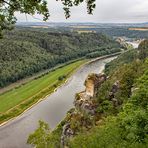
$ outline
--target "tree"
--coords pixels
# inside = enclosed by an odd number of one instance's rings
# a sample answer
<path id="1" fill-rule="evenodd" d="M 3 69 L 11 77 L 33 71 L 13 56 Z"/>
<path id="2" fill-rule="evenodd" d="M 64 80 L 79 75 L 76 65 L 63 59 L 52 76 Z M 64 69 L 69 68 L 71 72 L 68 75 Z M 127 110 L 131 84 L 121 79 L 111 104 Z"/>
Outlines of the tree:
<path id="1" fill-rule="evenodd" d="M 138 48 L 139 50 L 139 57 L 142 61 L 143 60 L 148 57 L 148 40 L 147 39 L 143 41 L 142 41 L 139 46 Z"/>
<path id="2" fill-rule="evenodd" d="M 43 15 L 43 20 L 46 21 L 50 16 L 50 14 L 47 5 L 47 0 L 0 0 L 0 37 L 2 37 L 2 31 L 7 29 L 11 29 L 16 22 L 16 18 L 14 15 L 15 12 L 18 12 L 31 15 L 35 15 L 35 13 Z M 65 13 L 65 17 L 68 18 L 70 17 L 70 8 L 74 6 L 78 6 L 79 4 L 84 2 L 84 0 L 58 0 L 56 1 L 61 1 L 63 5 L 63 8 Z M 92 14 L 93 11 L 96 5 L 95 4 L 95 0 L 86 0 L 87 6 L 88 14 Z"/>
<path id="3" fill-rule="evenodd" d="M 39 127 L 34 133 L 30 135 L 27 142 L 28 144 L 32 144 L 32 145 L 37 147 L 38 148 L 43 148 L 41 147 L 47 148 L 48 146 L 48 139 L 50 134 L 50 130 L 48 126 L 49 125 L 43 122 L 44 121 L 39 121 Z"/>

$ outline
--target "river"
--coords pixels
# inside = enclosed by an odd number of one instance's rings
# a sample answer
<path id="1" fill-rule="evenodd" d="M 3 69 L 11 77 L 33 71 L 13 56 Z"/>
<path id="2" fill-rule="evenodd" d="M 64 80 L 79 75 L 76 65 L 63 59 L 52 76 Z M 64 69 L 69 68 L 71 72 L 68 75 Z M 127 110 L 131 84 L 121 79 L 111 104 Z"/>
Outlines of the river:
<path id="1" fill-rule="evenodd" d="M 111 57 L 113 58 L 109 58 L 100 60 L 87 64 L 83 66 L 76 72 L 71 76 L 67 82 L 60 87 L 59 86 L 58 90 L 49 96 L 44 100 L 17 118 L 0 127 L 0 148 L 28 148 L 31 146 L 26 144 L 27 139 L 30 133 L 31 133 L 37 128 L 39 120 L 43 120 L 49 124 L 51 129 L 55 128 L 60 121 L 65 117 L 66 113 L 69 109 L 73 107 L 73 101 L 76 93 L 77 93 L 85 89 L 84 85 L 83 85 L 85 80 L 89 73 L 100 73 L 104 69 L 105 63 L 106 63 L 114 59 L 116 57 Z"/>
<path id="2" fill-rule="evenodd" d="M 132 45 L 134 48 L 138 48 L 138 47 L 140 43 L 141 42 L 132 41 L 134 42 L 127 41 L 127 43 Z"/>

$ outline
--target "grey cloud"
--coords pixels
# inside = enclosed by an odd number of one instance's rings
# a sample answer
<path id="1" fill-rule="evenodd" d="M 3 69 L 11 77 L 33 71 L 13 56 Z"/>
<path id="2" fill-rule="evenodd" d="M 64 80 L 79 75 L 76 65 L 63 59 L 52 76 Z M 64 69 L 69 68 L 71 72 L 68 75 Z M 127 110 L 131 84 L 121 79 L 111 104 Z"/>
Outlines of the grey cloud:
<path id="1" fill-rule="evenodd" d="M 97 7 L 95 10 L 93 15 L 89 15 L 85 12 L 87 12 L 85 4 L 82 4 L 82 5 L 78 7 L 72 8 L 71 13 L 72 15 L 70 19 L 66 20 L 64 16 L 62 6 L 60 2 L 58 2 L 51 0 L 48 5 L 49 9 L 51 13 L 51 16 L 49 21 L 60 22 L 144 22 L 148 21 L 147 19 L 148 13 L 148 9 L 147 11 L 148 5 L 148 1 L 146 0 L 96 0 Z M 20 14 L 17 14 L 18 20 L 21 21 L 25 20 L 25 18 L 24 16 L 20 16 Z M 35 20 L 31 17 L 28 16 L 28 21 L 38 21 L 36 20 Z M 41 18 L 40 16 L 36 16 L 36 17 Z"/>

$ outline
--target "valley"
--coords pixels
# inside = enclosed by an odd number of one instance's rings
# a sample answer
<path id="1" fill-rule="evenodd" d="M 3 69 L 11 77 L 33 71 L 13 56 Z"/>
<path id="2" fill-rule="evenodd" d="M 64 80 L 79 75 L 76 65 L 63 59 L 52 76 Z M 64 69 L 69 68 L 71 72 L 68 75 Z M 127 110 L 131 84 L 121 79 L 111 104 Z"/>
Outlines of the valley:
<path id="1" fill-rule="evenodd" d="M 138 48 L 139 43 L 144 39 L 142 38 L 131 38 L 120 36 L 112 38 L 93 30 L 78 32 L 69 32 L 63 33 L 59 32 L 60 27 L 52 32 L 46 28 L 42 28 L 39 27 L 19 28 L 11 32 L 6 32 L 6 38 L 0 43 L 1 61 L 1 68 L 2 70 L 0 80 L 1 87 L 0 102 L 0 144 L 5 148 L 19 148 L 20 144 L 24 148 L 32 147 L 26 143 L 29 136 L 38 126 L 38 121 L 40 120 L 46 122 L 50 127 L 58 140 L 53 141 L 59 143 L 60 138 L 59 131 L 61 132 L 61 126 L 65 121 L 65 116 L 67 119 L 67 113 L 71 108 L 75 107 L 73 103 L 76 93 L 85 90 L 84 81 L 90 73 L 94 73 L 98 74 L 104 70 L 108 70 L 108 66 L 114 69 L 114 59 L 116 59 L 119 54 L 124 55 L 124 51 L 126 53 L 131 52 L 135 57 L 134 48 Z M 116 42 L 119 37 L 123 42 Z M 12 47 L 8 46 L 10 42 L 14 46 Z M 6 46 L 5 54 L 3 49 L 4 45 Z M 10 39 L 9 43 L 5 43 L 7 39 Z M 132 55 L 128 61 L 131 62 Z M 122 60 L 117 62 L 119 65 Z M 40 35 L 45 36 L 43 39 Z M 34 40 L 30 40 L 33 36 Z M 19 132 L 23 127 L 23 131 Z M 78 43 L 75 46 L 74 42 Z M 90 37 L 92 41 L 89 41 Z M 4 138 L 6 134 L 8 136 Z M 11 143 L 7 142 L 11 140 Z M 21 38 L 18 36 L 22 35 Z"/>
<path id="2" fill-rule="evenodd" d="M 148 0 L 104 0 L 102 1 L 96 0 L 17 0 L 0 0 L 0 148 L 148 148 L 148 21 L 147 16 Z"/>
<path id="3" fill-rule="evenodd" d="M 68 81 L 53 93 L 44 100 L 27 111 L 22 115 L 15 119 L 9 122 L 5 125 L 0 127 L 0 137 L 0 142 L 3 147 L 8 148 L 12 145 L 16 148 L 19 148 L 19 145 L 21 145 L 25 148 L 30 146 L 25 144 L 29 135 L 32 132 L 36 129 L 39 120 L 43 120 L 49 123 L 49 124 L 52 129 L 56 127 L 61 120 L 65 117 L 66 113 L 69 109 L 73 107 L 73 101 L 76 93 L 79 91 L 84 89 L 83 83 L 88 74 L 92 72 L 97 73 L 101 72 L 104 68 L 105 64 L 115 58 L 114 56 L 113 58 L 109 58 L 101 60 L 95 61 L 89 64 L 89 63 L 85 65 L 70 77 Z M 21 133 L 19 132 L 22 128 L 22 126 L 24 130 Z M 6 138 L 4 135 L 8 135 Z M 5 138 L 1 139 L 1 137 L 5 137 Z M 11 143 L 7 142 L 11 140 Z M 14 134 L 18 136 L 13 136 Z M 18 142 L 18 138 L 19 136 L 19 140 Z"/>

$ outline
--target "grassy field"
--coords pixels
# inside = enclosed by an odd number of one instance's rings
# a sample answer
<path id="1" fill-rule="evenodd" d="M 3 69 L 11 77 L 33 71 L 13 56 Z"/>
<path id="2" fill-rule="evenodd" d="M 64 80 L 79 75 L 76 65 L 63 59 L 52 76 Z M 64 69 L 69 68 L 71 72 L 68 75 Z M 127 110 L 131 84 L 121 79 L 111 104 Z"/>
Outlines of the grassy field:
<path id="1" fill-rule="evenodd" d="M 0 123 L 7 118 L 9 119 L 10 117 L 14 116 L 14 113 L 18 114 L 22 112 L 24 110 L 29 107 L 34 103 L 35 103 L 40 99 L 44 97 L 45 97 L 45 95 L 49 94 L 58 86 L 62 84 L 65 80 L 65 79 L 61 81 L 58 80 L 59 77 L 65 75 L 66 77 L 66 78 L 71 75 L 73 71 L 81 65 L 86 62 L 85 60 L 81 60 L 70 64 L 63 67 L 59 68 L 54 71 L 48 73 L 48 74 L 30 82 L 18 88 L 16 88 L 10 91 L 0 95 Z"/>

